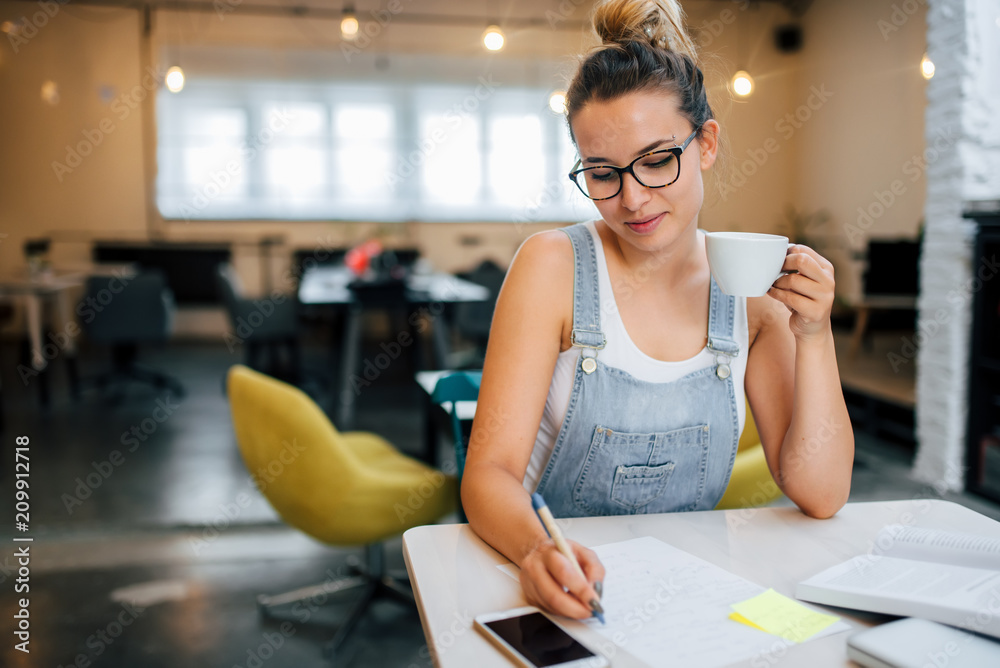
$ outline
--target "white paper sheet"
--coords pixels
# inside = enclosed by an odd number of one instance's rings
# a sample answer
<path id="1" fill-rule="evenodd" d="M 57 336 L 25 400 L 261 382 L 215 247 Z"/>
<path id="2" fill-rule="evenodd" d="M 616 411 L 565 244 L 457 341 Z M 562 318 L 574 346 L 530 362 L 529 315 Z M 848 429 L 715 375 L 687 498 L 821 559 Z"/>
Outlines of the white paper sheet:
<path id="1" fill-rule="evenodd" d="M 729 619 L 730 605 L 760 594 L 764 588 L 652 537 L 643 537 L 593 548 L 606 568 L 602 602 L 607 623 L 603 626 L 596 618 L 585 622 L 592 628 L 637 658 L 652 666 L 683 666 L 693 668 L 710 668 L 758 658 L 782 657 L 793 643 Z M 817 638 L 848 630 L 845 622 L 837 622 L 812 637 Z M 501 570 L 517 579 L 517 568 L 506 565 Z"/>

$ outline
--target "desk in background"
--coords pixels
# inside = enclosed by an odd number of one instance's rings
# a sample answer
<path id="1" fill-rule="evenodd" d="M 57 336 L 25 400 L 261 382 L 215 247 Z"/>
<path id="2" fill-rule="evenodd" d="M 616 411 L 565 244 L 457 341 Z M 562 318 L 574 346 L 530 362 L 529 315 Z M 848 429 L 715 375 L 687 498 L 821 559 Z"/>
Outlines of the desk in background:
<path id="1" fill-rule="evenodd" d="M 343 266 L 320 266 L 305 272 L 302 277 L 298 293 L 300 303 L 304 305 L 324 305 L 346 307 L 347 311 L 342 340 L 341 373 L 337 426 L 341 429 L 350 429 L 353 423 L 356 394 L 351 382 L 361 368 L 361 319 L 364 306 L 351 289 L 351 282 L 356 278 L 349 269 Z M 483 301 L 489 298 L 489 291 L 482 286 L 444 273 L 427 274 L 410 274 L 406 279 L 404 289 L 399 291 L 392 303 L 379 304 L 385 307 L 404 308 L 411 313 L 425 308 L 434 320 L 431 330 L 436 366 L 445 366 L 448 347 L 446 326 L 442 326 L 443 305 Z"/>
<path id="2" fill-rule="evenodd" d="M 797 583 L 829 567 L 870 550 L 879 530 L 887 524 L 899 523 L 1000 537 L 1000 523 L 962 506 L 936 499 L 849 504 L 830 520 L 813 520 L 791 507 L 573 519 L 566 529 L 566 536 L 588 547 L 650 535 L 758 584 L 793 598 Z M 465 524 L 421 526 L 403 534 L 403 551 L 427 641 L 438 667 L 508 668 L 512 664 L 471 626 L 474 616 L 526 605 L 518 583 L 496 568 L 509 560 L 490 548 Z M 846 657 L 847 632 L 809 641 L 782 652 L 781 665 L 816 668 L 853 665 Z M 891 618 L 835 608 L 848 625 L 860 629 Z M 612 664 L 618 668 L 643 665 L 620 653 Z"/>
<path id="3" fill-rule="evenodd" d="M 46 370 L 50 358 L 55 356 L 45 354 L 43 338 L 44 311 L 47 305 L 54 305 L 57 330 L 51 345 L 58 347 L 57 355 L 62 356 L 68 368 L 72 392 L 76 394 L 78 390 L 76 363 L 77 337 L 81 331 L 73 316 L 74 310 L 70 301 L 72 289 L 82 286 L 88 276 L 132 275 L 134 268 L 131 264 L 89 264 L 79 266 L 53 269 L 37 273 L 25 271 L 0 275 L 0 295 L 18 298 L 23 302 L 25 310 L 25 321 L 30 347 L 30 364 L 33 371 L 40 373 Z M 43 375 L 40 385 L 43 405 L 48 403 L 48 389 Z"/>

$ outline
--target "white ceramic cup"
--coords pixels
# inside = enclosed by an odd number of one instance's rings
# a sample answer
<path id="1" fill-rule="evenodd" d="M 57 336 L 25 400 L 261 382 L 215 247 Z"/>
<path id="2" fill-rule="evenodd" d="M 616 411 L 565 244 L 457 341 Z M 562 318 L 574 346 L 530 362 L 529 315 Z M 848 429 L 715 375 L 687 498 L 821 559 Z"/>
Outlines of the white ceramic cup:
<path id="1" fill-rule="evenodd" d="M 706 249 L 711 272 L 720 288 L 727 295 L 753 297 L 764 295 L 781 273 L 788 246 L 788 238 L 784 236 L 755 233 L 731 232 L 706 232 Z"/>

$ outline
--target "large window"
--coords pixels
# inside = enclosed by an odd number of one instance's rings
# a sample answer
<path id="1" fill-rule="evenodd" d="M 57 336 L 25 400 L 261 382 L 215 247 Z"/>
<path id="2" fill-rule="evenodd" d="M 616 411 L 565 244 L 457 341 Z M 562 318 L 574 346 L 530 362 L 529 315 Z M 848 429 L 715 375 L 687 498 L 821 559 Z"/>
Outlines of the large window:
<path id="1" fill-rule="evenodd" d="M 576 191 L 566 176 L 575 156 L 563 119 L 547 109 L 548 90 L 490 86 L 318 84 L 265 83 L 241 81 L 192 81 L 179 95 L 161 91 L 158 98 L 158 205 L 165 218 L 192 220 L 226 219 L 461 220 L 558 221 L 579 220 L 593 215 L 593 206 Z"/>

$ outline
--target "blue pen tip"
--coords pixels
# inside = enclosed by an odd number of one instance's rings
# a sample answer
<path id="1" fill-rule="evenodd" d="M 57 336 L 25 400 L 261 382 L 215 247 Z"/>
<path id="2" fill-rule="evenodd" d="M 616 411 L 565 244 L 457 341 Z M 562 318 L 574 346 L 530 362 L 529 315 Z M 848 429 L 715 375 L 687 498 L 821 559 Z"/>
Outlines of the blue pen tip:
<path id="1" fill-rule="evenodd" d="M 536 492 L 531 495 L 532 503 L 534 510 L 539 510 L 547 505 L 544 499 L 540 494 Z"/>
<path id="2" fill-rule="evenodd" d="M 606 622 L 603 614 L 595 611 L 594 610 L 593 614 L 602 624 L 606 624 Z"/>

